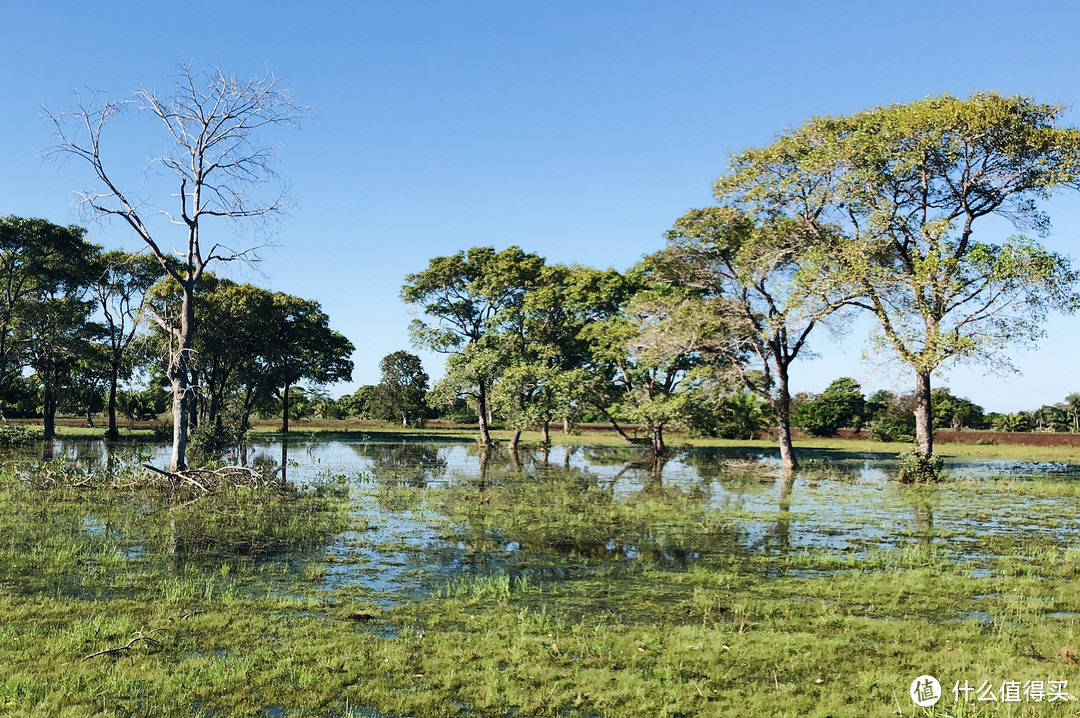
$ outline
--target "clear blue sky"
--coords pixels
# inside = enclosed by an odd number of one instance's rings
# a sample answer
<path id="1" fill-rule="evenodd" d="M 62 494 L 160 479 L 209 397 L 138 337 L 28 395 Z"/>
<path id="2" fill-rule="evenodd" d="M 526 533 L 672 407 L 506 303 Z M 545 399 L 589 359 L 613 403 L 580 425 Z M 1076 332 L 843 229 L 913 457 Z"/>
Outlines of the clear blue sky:
<path id="1" fill-rule="evenodd" d="M 1079 10 L 1071 3 L 937 2 L 677 2 L 291 2 L 79 3 L 7 3 L 2 20 L 0 141 L 0 214 L 44 217 L 61 224 L 81 221 L 71 208 L 73 190 L 91 185 L 85 167 L 41 159 L 51 139 L 39 107 L 65 108 L 79 87 L 120 95 L 140 86 L 162 87 L 177 62 L 220 65 L 231 74 L 254 75 L 271 68 L 314 112 L 301 131 L 282 137 L 279 171 L 290 182 L 295 208 L 276 231 L 277 248 L 264 251 L 259 273 L 239 277 L 321 302 L 335 327 L 357 344 L 355 382 L 334 392 L 377 381 L 379 357 L 407 345 L 408 310 L 397 297 L 404 275 L 425 268 L 428 258 L 477 245 L 520 245 L 553 261 L 625 268 L 662 245 L 662 233 L 687 209 L 710 202 L 710 187 L 731 153 L 763 142 L 812 114 L 842 113 L 933 94 L 993 90 L 1070 104 L 1080 100 Z M 1080 388 L 1074 368 L 1080 316 L 1053 320 L 1039 349 L 1016 353 L 1022 376 L 984 376 L 982 367 L 953 369 L 944 381 L 990 410 L 1009 411 L 1051 403 Z M 865 327 L 856 325 L 842 342 L 822 333 L 813 346 L 821 357 L 794 368 L 794 389 L 820 391 L 835 377 L 850 374 L 872 388 L 909 388 L 897 371 L 863 362 Z M 1076 254 L 1080 196 L 1054 200 L 1052 248 Z M 117 150 L 135 170 L 150 148 L 151 135 L 117 137 Z M 138 247 L 124 226 L 91 226 L 93 239 L 110 247 Z M 425 357 L 431 374 L 441 374 L 441 356 Z"/>

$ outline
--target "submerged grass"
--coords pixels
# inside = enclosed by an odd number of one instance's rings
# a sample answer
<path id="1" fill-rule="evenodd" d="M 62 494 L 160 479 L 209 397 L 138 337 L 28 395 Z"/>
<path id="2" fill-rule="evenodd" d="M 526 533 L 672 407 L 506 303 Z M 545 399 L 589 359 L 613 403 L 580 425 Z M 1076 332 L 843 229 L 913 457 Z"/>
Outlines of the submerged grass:
<path id="1" fill-rule="evenodd" d="M 311 492 L 271 498 L 237 490 L 183 505 L 140 492 L 36 488 L 8 473 L 0 481 L 0 714 L 22 716 L 581 716 L 1012 716 L 1074 713 L 1076 704 L 954 702 L 953 682 L 1069 681 L 1073 695 L 1080 693 L 1080 671 L 1066 647 L 1080 642 L 1080 551 L 1075 544 L 1077 483 L 1051 480 L 962 480 L 935 486 L 860 485 L 823 464 L 785 489 L 751 466 L 729 465 L 715 481 L 684 484 L 639 477 L 628 483 L 580 470 L 539 467 L 522 472 L 501 464 L 483 476 L 429 486 L 401 467 L 323 486 Z M 918 709 L 907 694 L 911 680 L 924 673 L 938 677 L 947 694 L 934 710 Z M 427 585 L 422 593 L 389 595 L 375 579 L 390 574 Z"/>

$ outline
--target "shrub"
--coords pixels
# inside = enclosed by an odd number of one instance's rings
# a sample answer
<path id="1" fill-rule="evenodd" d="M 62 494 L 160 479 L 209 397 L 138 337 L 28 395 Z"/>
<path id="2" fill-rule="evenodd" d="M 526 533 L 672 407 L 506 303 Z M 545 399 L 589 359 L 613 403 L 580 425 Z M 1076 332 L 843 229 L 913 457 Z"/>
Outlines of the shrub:
<path id="1" fill-rule="evenodd" d="M 191 436 L 188 443 L 188 449 L 193 453 L 209 456 L 219 455 L 230 449 L 238 446 L 243 437 L 243 432 L 237 428 L 212 424 L 208 426 L 200 426 Z"/>
<path id="2" fill-rule="evenodd" d="M 922 456 L 913 450 L 900 455 L 900 462 L 898 474 L 898 479 L 903 483 L 935 483 L 945 478 L 943 467 L 943 460 L 940 456 L 932 455 L 928 457 Z"/>
<path id="3" fill-rule="evenodd" d="M 41 435 L 35 427 L 19 424 L 2 424 L 0 427 L 0 446 L 19 446 L 28 444 L 41 438 Z"/>
<path id="4" fill-rule="evenodd" d="M 814 436 L 823 437 L 835 436 L 838 430 L 844 424 L 843 408 L 836 403 L 824 398 L 820 398 L 802 404 L 794 413 L 792 419 L 794 424 L 804 427 L 808 433 Z"/>
<path id="5" fill-rule="evenodd" d="M 869 435 L 872 439 L 884 442 L 911 442 L 915 439 L 907 422 L 898 421 L 888 416 L 880 416 L 871 421 L 868 428 Z"/>

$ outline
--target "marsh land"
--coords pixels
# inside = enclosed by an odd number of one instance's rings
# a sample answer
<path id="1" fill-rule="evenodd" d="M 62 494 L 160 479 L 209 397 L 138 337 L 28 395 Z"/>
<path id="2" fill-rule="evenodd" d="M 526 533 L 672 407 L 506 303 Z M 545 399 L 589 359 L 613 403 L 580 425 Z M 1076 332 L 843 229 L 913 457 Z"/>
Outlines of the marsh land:
<path id="1" fill-rule="evenodd" d="M 932 486 L 903 486 L 893 480 L 895 454 L 831 448 L 807 449 L 800 474 L 785 480 L 773 450 L 747 442 L 683 448 L 658 463 L 643 449 L 594 443 L 525 449 L 516 455 L 461 439 L 371 434 L 256 438 L 244 456 L 225 457 L 288 479 L 285 489 L 224 488 L 209 495 L 140 487 L 143 463 L 164 461 L 168 448 L 146 443 L 109 444 L 76 436 L 4 454 L 0 497 L 0 713 L 39 716 L 726 716 L 1067 715 L 1077 704 L 1058 699 L 1004 701 L 1004 682 L 1053 681 L 1059 697 L 1080 692 L 1074 649 L 1080 624 L 1080 466 L 1067 446 L 1041 449 L 1048 461 L 1016 447 L 971 446 L 947 461 L 948 480 Z M 933 709 L 917 708 L 908 693 L 914 677 L 936 675 L 945 694 Z M 997 702 L 952 689 L 992 683 Z"/>

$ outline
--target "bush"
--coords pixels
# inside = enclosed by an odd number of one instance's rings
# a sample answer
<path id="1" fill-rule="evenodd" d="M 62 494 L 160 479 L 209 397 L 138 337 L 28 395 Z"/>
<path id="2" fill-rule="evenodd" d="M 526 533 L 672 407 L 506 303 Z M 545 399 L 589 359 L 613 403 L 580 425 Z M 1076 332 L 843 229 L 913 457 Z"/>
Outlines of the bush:
<path id="1" fill-rule="evenodd" d="M 945 476 L 943 468 L 943 460 L 940 456 L 932 455 L 928 457 L 919 454 L 913 450 L 900 455 L 898 478 L 902 483 L 934 483 L 942 480 Z"/>
<path id="2" fill-rule="evenodd" d="M 188 448 L 192 453 L 208 456 L 219 455 L 239 445 L 244 433 L 238 428 L 211 424 L 210 426 L 199 426 L 189 439 Z"/>
<path id="3" fill-rule="evenodd" d="M 884 442 L 911 442 L 915 439 L 907 422 L 898 421 L 888 416 L 882 416 L 871 421 L 868 428 L 869 435 L 872 439 Z"/>
<path id="4" fill-rule="evenodd" d="M 41 438 L 41 435 L 35 427 L 18 424 L 0 424 L 0 446 L 19 446 L 29 444 Z"/>
<path id="5" fill-rule="evenodd" d="M 793 424 L 804 427 L 810 435 L 820 437 L 836 436 L 838 429 L 844 424 L 844 419 L 842 407 L 828 399 L 820 398 L 802 404 L 794 413 L 792 420 Z"/>

